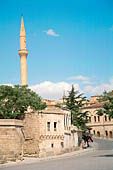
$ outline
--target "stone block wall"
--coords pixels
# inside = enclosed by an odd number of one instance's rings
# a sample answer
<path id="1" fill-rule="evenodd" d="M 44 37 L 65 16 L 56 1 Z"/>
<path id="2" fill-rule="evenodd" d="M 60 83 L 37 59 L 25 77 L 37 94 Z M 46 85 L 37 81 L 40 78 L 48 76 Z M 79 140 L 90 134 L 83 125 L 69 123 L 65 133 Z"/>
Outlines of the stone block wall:
<path id="1" fill-rule="evenodd" d="M 35 112 L 31 111 L 27 113 L 26 112 L 25 118 L 23 122 L 24 126 L 24 137 L 25 139 L 23 147 L 24 156 L 38 157 L 39 155 L 39 117 L 38 112 Z"/>
<path id="2" fill-rule="evenodd" d="M 23 126 L 23 122 L 19 120 L 7 119 L 0 119 L 0 163 L 5 163 L 11 161 L 15 161 L 24 159 L 23 158 L 23 143 L 24 139 L 22 131 Z"/>
<path id="3" fill-rule="evenodd" d="M 55 155 L 59 155 L 59 154 L 63 153 L 63 145 L 62 147 L 61 143 L 64 143 L 63 137 L 64 138 L 63 136 L 59 136 L 55 135 L 57 136 L 51 135 L 50 136 L 48 135 L 46 136 L 45 134 L 45 136 L 41 141 L 40 139 L 39 148 L 40 148 L 39 157 L 46 157 Z"/>

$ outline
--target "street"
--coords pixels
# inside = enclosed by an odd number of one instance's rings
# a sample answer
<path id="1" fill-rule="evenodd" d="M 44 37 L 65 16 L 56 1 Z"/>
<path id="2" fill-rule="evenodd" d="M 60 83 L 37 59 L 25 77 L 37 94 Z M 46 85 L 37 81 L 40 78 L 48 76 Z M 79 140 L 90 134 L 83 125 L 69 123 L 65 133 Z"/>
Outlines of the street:
<path id="1" fill-rule="evenodd" d="M 94 141 L 93 145 L 94 149 L 99 150 L 113 150 L 113 140 L 111 139 L 101 139 L 95 138 Z"/>
<path id="2" fill-rule="evenodd" d="M 94 150 L 89 150 L 89 153 L 86 149 L 84 153 L 82 153 L 75 155 L 71 155 L 66 157 L 64 156 L 59 158 L 59 157 L 54 159 L 39 161 L 40 160 L 34 162 L 33 163 L 32 158 L 27 162 L 22 162 L 14 164 L 10 164 L 2 165 L 0 167 L 1 170 L 113 170 L 113 140 L 99 139 L 94 139 L 94 141 L 93 146 Z"/>
<path id="3" fill-rule="evenodd" d="M 16 164 L 11 166 L 1 167 L 0 168 L 2 170 L 113 170 L 113 151 L 107 150 L 96 151 L 98 150 L 94 151 L 90 151 L 89 153 L 85 153 L 78 155 L 64 158 L 53 160 L 43 161 L 35 163 L 27 164 Z"/>

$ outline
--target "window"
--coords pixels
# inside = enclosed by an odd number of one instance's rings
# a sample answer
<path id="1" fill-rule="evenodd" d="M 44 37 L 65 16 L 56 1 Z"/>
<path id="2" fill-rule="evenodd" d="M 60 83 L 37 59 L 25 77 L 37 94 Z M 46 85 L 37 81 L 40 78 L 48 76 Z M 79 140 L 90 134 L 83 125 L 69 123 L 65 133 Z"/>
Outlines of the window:
<path id="1" fill-rule="evenodd" d="M 98 122 L 100 122 L 100 116 L 98 116 Z"/>
<path id="2" fill-rule="evenodd" d="M 51 145 L 52 149 L 54 146 L 53 142 Z"/>
<path id="3" fill-rule="evenodd" d="M 109 117 L 109 121 L 111 121 L 111 117 Z"/>
<path id="4" fill-rule="evenodd" d="M 64 117 L 64 127 L 65 125 L 65 115 Z"/>
<path id="5" fill-rule="evenodd" d="M 113 137 L 112 132 L 111 130 L 109 133 L 109 137 L 112 138 Z"/>
<path id="6" fill-rule="evenodd" d="M 57 129 L 57 122 L 54 122 L 54 131 L 58 130 Z"/>
<path id="7" fill-rule="evenodd" d="M 105 131 L 106 137 L 108 137 L 108 131 L 107 130 Z"/>
<path id="8" fill-rule="evenodd" d="M 66 127 L 68 123 L 67 120 L 68 122 L 67 117 L 66 115 L 66 117 Z"/>
<path id="9" fill-rule="evenodd" d="M 89 117 L 89 122 L 91 122 L 91 117 Z"/>
<path id="10" fill-rule="evenodd" d="M 94 120 L 96 123 L 96 116 L 94 116 Z"/>
<path id="11" fill-rule="evenodd" d="M 95 130 L 93 130 L 93 134 L 95 135 Z"/>
<path id="12" fill-rule="evenodd" d="M 64 147 L 64 143 L 62 141 L 61 143 L 61 147 L 63 148 Z"/>
<path id="13" fill-rule="evenodd" d="M 100 133 L 101 132 L 97 131 L 97 137 L 100 137 Z"/>
<path id="14" fill-rule="evenodd" d="M 47 130 L 50 131 L 50 122 L 47 122 Z"/>
<path id="15" fill-rule="evenodd" d="M 105 121 L 107 121 L 107 116 L 105 114 Z"/>

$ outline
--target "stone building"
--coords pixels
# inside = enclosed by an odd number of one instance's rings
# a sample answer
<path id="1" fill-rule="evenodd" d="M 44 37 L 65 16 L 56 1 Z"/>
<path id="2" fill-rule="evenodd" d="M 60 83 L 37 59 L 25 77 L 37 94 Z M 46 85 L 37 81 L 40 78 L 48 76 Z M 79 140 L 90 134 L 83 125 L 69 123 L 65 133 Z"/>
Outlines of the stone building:
<path id="1" fill-rule="evenodd" d="M 78 146 L 78 133 L 80 133 L 77 129 L 76 127 L 72 127 L 71 124 L 71 116 L 69 111 L 65 110 L 62 109 L 53 105 L 49 105 L 47 108 L 41 111 L 34 112 L 30 110 L 26 114 L 26 116 L 24 122 L 24 135 L 25 139 L 24 146 L 24 155 L 26 156 L 45 157 L 53 155 L 57 155 L 62 154 L 62 153 L 71 151 L 77 148 Z"/>
<path id="2" fill-rule="evenodd" d="M 88 115 L 89 114 L 87 118 L 88 118 L 89 122 L 86 124 L 92 129 L 90 130 L 92 134 L 96 137 L 102 137 L 109 138 L 113 138 L 113 119 L 109 118 L 110 117 L 106 115 L 100 116 L 96 114 L 98 110 L 103 108 L 103 104 L 105 103 L 99 103 L 97 99 L 101 96 L 92 96 L 91 99 L 91 101 L 85 104 L 86 105 L 82 108 L 81 109 L 84 113 L 84 111 L 88 111 Z"/>

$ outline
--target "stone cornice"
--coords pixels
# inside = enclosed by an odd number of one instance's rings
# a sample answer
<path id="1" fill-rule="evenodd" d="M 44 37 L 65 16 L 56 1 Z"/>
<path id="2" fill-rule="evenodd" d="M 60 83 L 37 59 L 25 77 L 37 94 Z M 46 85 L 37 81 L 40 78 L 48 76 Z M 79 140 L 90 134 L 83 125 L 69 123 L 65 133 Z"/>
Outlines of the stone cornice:
<path id="1" fill-rule="evenodd" d="M 0 126 L 14 126 L 23 127 L 23 121 L 22 120 L 10 119 L 0 119 Z"/>

